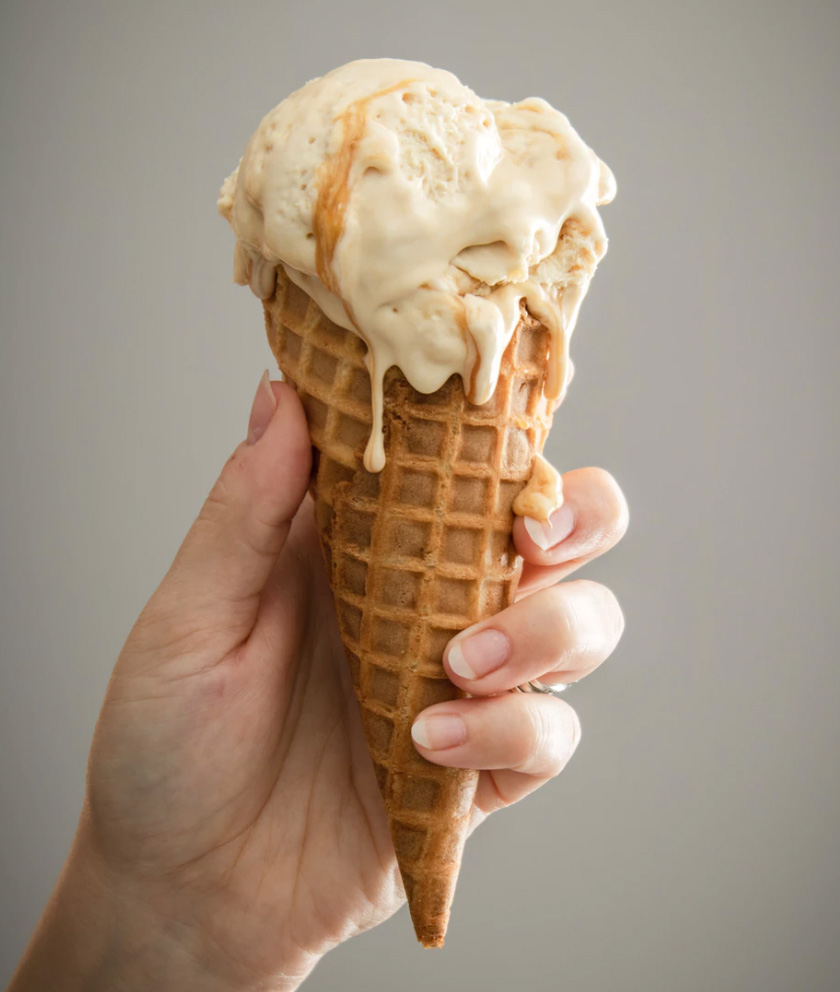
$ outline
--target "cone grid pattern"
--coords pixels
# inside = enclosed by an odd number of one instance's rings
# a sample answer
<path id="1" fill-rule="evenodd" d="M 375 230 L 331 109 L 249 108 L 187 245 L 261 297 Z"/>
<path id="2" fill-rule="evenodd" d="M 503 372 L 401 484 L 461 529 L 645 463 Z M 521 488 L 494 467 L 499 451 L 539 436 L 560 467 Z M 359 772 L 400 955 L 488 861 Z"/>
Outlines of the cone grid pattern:
<path id="1" fill-rule="evenodd" d="M 363 341 L 335 324 L 280 271 L 275 296 L 265 302 L 267 334 L 281 370 L 301 396 L 317 456 L 312 491 L 340 627 L 360 704 L 366 737 L 389 818 L 395 846 L 418 937 L 430 947 L 442 944 L 477 780 L 476 772 L 432 765 L 416 752 L 409 732 L 414 719 L 426 706 L 462 695 L 447 678 L 441 661 L 446 643 L 460 630 L 507 607 L 514 600 L 520 567 L 512 545 L 512 503 L 530 476 L 534 455 L 542 449 L 552 416 L 543 394 L 548 340 L 545 329 L 525 313 L 504 358 L 497 388 L 488 404 L 476 406 L 466 400 L 460 378 L 455 375 L 434 394 L 417 393 L 396 369 L 389 370 L 385 383 L 385 467 L 379 475 L 366 472 L 360 463 L 371 425 L 370 388 Z"/>

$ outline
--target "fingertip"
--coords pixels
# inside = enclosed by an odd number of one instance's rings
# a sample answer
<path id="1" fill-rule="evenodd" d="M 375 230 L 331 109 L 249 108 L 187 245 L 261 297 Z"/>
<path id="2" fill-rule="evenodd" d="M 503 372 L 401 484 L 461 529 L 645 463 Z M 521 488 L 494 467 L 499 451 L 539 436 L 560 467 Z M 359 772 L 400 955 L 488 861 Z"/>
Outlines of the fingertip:
<path id="1" fill-rule="evenodd" d="M 459 638 L 454 638 L 448 645 L 444 653 L 443 664 L 448 677 L 456 683 L 463 682 L 473 682 L 476 678 L 476 673 L 469 664 L 465 656 Z"/>
<path id="2" fill-rule="evenodd" d="M 270 387 L 274 395 L 276 401 L 279 402 L 291 393 L 297 398 L 297 394 L 293 387 L 287 382 L 281 379 L 276 380 L 270 380 Z"/>
<path id="3" fill-rule="evenodd" d="M 543 552 L 535 542 L 531 536 L 525 523 L 525 518 L 517 516 L 514 520 L 513 533 L 513 539 L 516 552 L 526 561 L 540 564 L 543 563 Z"/>
<path id="4" fill-rule="evenodd" d="M 496 673 L 500 673 L 513 654 L 514 648 L 510 635 L 505 626 L 504 616 L 498 615 L 491 620 L 468 629 L 458 635 L 450 641 L 444 654 L 444 667 L 451 681 L 474 696 L 491 695 L 498 692 L 498 680 L 491 677 Z"/>
<path id="5" fill-rule="evenodd" d="M 281 435 L 290 444 L 310 452 L 311 445 L 306 417 L 302 402 L 295 389 L 288 383 L 281 381 L 271 381 L 271 387 L 276 403 L 275 411 L 266 430 L 266 434 L 273 429 L 275 433 Z"/>
<path id="6" fill-rule="evenodd" d="M 272 423 L 279 418 L 286 422 L 288 429 L 303 434 L 308 438 L 308 430 L 304 408 L 296 390 L 289 383 L 279 380 L 271 380 L 270 385 L 276 405 Z"/>
<path id="7" fill-rule="evenodd" d="M 545 521 L 527 517 L 517 517 L 514 523 L 513 536 L 516 549 L 526 562 L 538 565 L 554 564 L 557 559 L 557 551 L 575 531 L 578 521 L 574 505 L 567 500 Z"/>
<path id="8" fill-rule="evenodd" d="M 464 744 L 467 739 L 467 725 L 460 712 L 452 707 L 431 707 L 418 715 L 412 724 L 411 733 L 414 744 L 432 761 L 437 752 L 450 750 Z"/>
<path id="9" fill-rule="evenodd" d="M 604 469 L 589 467 L 566 473 L 563 477 L 564 504 L 551 517 L 548 523 L 526 518 L 516 518 L 513 531 L 515 547 L 526 563 L 538 570 L 583 563 L 607 551 L 620 541 L 628 528 L 629 510 L 624 494 L 614 477 Z M 533 580 L 534 570 L 523 581 Z"/>
<path id="10" fill-rule="evenodd" d="M 527 562 L 542 564 L 544 560 L 544 554 L 532 538 L 525 523 L 525 518 L 517 516 L 514 520 L 513 533 L 513 539 L 516 552 Z"/>
<path id="11" fill-rule="evenodd" d="M 302 500 L 309 482 L 312 457 L 312 449 L 305 412 L 299 397 L 293 387 L 282 381 L 271 381 L 270 386 L 276 405 L 272 416 L 261 436 L 246 453 L 251 473 L 254 493 L 272 499 L 284 494 L 290 505 L 295 506 Z"/>

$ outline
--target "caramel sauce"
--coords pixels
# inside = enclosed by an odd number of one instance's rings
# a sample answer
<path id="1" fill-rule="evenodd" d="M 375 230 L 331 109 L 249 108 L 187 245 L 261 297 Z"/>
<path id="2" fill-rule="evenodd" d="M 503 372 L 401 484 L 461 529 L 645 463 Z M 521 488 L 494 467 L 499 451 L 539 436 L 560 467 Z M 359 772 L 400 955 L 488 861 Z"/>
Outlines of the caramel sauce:
<path id="1" fill-rule="evenodd" d="M 466 311 L 462 300 L 458 299 L 460 306 L 456 306 L 454 312 L 456 325 L 464 341 L 468 353 L 471 357 L 468 381 L 464 383 L 464 390 L 467 401 L 474 402 L 476 382 L 480 364 L 480 359 L 467 322 Z"/>
<path id="2" fill-rule="evenodd" d="M 367 123 L 367 112 L 372 101 L 393 92 L 404 88 L 415 81 L 409 78 L 351 103 L 336 120 L 342 123 L 342 142 L 339 150 L 324 160 L 318 171 L 318 195 L 312 221 L 316 244 L 316 271 L 323 285 L 346 303 L 339 290 L 332 269 L 334 253 L 344 231 L 345 216 L 351 193 L 349 178 L 356 150 L 363 137 Z M 348 314 L 355 323 L 348 309 Z"/>

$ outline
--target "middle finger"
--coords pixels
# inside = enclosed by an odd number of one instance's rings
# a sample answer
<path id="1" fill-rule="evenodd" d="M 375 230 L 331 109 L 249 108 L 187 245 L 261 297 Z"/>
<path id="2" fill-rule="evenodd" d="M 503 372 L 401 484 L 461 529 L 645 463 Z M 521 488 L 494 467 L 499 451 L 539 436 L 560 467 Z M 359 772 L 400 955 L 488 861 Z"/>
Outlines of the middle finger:
<path id="1" fill-rule="evenodd" d="M 444 664 L 450 680 L 473 695 L 490 695 L 504 692 L 533 679 L 549 683 L 577 681 L 604 661 L 613 651 L 623 631 L 623 614 L 613 593 L 603 585 L 587 580 L 576 580 L 544 589 L 518 601 L 499 614 L 479 623 L 453 638 L 444 654 Z"/>

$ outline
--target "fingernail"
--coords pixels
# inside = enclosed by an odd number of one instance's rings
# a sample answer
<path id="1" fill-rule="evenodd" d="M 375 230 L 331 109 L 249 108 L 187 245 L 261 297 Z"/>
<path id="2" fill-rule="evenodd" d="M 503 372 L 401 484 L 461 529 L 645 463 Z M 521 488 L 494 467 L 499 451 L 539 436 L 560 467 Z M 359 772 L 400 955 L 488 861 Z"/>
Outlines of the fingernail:
<path id="1" fill-rule="evenodd" d="M 500 667 L 510 657 L 511 647 L 508 637 L 501 631 L 494 629 L 486 629 L 473 634 L 458 637 L 450 643 L 447 656 L 448 665 L 454 673 L 463 678 L 473 680 L 481 678 Z"/>
<path id="2" fill-rule="evenodd" d="M 421 714 L 412 725 L 411 734 L 414 741 L 421 746 L 430 750 L 444 750 L 464 743 L 467 735 L 466 726 L 462 718 L 453 714 Z"/>
<path id="3" fill-rule="evenodd" d="M 541 521 L 528 517 L 523 518 L 526 530 L 532 541 L 545 551 L 557 546 L 571 534 L 575 526 L 575 514 L 569 505 L 565 504 L 553 513 L 548 521 Z"/>
<path id="4" fill-rule="evenodd" d="M 269 373 L 266 369 L 261 378 L 255 395 L 250 414 L 246 442 L 252 445 L 256 443 L 265 431 L 272 418 L 276 408 L 276 401 L 271 386 Z"/>

